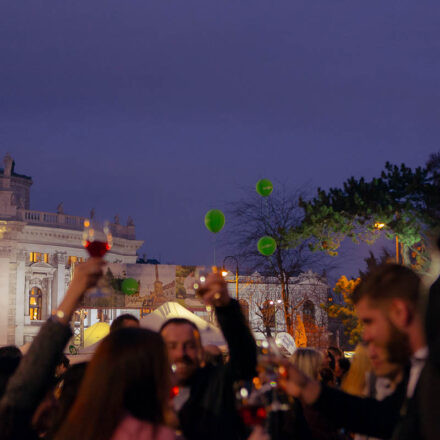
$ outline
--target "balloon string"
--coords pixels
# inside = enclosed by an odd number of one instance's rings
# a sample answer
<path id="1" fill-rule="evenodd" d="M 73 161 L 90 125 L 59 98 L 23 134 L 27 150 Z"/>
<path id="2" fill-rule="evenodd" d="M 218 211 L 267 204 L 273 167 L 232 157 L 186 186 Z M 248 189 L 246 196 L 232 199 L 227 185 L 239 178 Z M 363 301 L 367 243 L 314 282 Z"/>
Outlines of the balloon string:
<path id="1" fill-rule="evenodd" d="M 213 239 L 214 243 L 214 265 L 216 268 L 216 235 L 214 235 L 214 241 Z"/>

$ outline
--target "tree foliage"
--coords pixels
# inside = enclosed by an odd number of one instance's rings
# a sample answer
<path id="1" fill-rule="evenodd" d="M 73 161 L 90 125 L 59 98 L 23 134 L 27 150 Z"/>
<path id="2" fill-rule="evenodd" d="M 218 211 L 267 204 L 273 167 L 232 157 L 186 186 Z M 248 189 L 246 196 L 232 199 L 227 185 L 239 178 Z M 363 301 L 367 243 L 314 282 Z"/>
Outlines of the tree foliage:
<path id="1" fill-rule="evenodd" d="M 314 247 L 315 237 L 303 234 L 299 228 L 304 217 L 304 212 L 299 206 L 300 191 L 290 193 L 280 188 L 269 197 L 265 198 L 252 194 L 247 194 L 240 200 L 230 204 L 227 211 L 229 228 L 232 232 L 225 244 L 240 260 L 240 266 L 244 265 L 248 272 L 258 271 L 264 277 L 276 277 L 281 288 L 281 296 L 286 325 L 286 331 L 293 335 L 296 311 L 303 302 L 303 298 L 293 298 L 289 289 L 289 280 L 303 272 L 311 269 L 321 272 L 330 266 L 324 254 L 311 252 L 310 248 Z M 275 239 L 277 246 L 275 253 L 269 257 L 261 255 L 258 251 L 257 246 L 258 240 L 264 236 L 270 236 Z"/>
<path id="2" fill-rule="evenodd" d="M 384 224 L 383 230 L 389 239 L 397 236 L 404 249 L 407 262 L 418 257 L 423 257 L 424 247 L 419 245 L 425 242 L 427 231 L 437 227 L 440 219 L 440 154 L 433 154 L 430 158 L 425 167 L 419 167 L 414 170 L 403 164 L 399 166 L 387 162 L 380 176 L 367 181 L 362 177 L 358 179 L 352 177 L 342 184 L 342 188 L 331 188 L 327 191 L 319 189 L 316 197 L 308 201 L 301 198 L 300 205 L 304 210 L 304 220 L 298 229 L 292 230 L 292 238 L 299 234 L 313 236 L 316 240 L 312 242 L 312 250 L 323 250 L 335 256 L 339 246 L 344 237 L 350 237 L 354 242 L 364 241 L 371 244 L 381 235 L 377 224 Z M 419 264 L 423 263 L 420 259 Z"/>
<path id="3" fill-rule="evenodd" d="M 296 347 L 299 348 L 307 347 L 307 337 L 305 328 L 304 323 L 300 314 L 298 312 L 295 317 L 295 329 L 294 336 Z"/>
<path id="4" fill-rule="evenodd" d="M 344 332 L 349 338 L 349 342 L 354 345 L 361 339 L 362 327 L 355 311 L 352 299 L 352 293 L 360 281 L 360 278 L 353 279 L 349 279 L 345 276 L 341 276 L 334 287 L 335 296 L 340 301 L 336 302 L 332 301 L 325 305 L 324 307 L 330 317 L 336 318 L 340 320 L 344 326 Z"/>

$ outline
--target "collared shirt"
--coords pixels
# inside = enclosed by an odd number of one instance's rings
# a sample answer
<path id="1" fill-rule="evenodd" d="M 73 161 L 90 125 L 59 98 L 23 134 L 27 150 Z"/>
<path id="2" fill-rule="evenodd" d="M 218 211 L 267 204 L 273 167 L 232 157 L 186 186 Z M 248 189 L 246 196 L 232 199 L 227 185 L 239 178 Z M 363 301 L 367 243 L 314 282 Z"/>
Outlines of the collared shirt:
<path id="1" fill-rule="evenodd" d="M 427 346 L 425 346 L 416 351 L 411 358 L 411 366 L 409 375 L 409 379 L 407 387 L 407 392 L 406 394 L 408 398 L 411 398 L 413 395 L 418 381 L 422 370 L 428 357 L 429 352 Z"/>
<path id="2" fill-rule="evenodd" d="M 188 386 L 181 386 L 177 395 L 174 397 L 173 402 L 173 406 L 176 412 L 179 412 L 180 410 L 189 398 L 190 396 L 190 387 Z"/>

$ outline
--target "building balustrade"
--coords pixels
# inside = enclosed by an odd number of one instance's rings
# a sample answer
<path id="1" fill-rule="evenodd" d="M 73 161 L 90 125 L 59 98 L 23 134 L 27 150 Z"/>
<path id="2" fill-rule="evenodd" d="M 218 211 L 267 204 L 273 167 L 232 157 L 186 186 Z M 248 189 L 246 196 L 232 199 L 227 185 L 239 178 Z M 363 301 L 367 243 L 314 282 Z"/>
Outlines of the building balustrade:
<path id="1" fill-rule="evenodd" d="M 66 229 L 79 230 L 83 230 L 85 217 L 68 215 L 63 213 L 51 213 L 47 212 L 21 209 L 17 209 L 17 219 L 30 224 L 41 226 L 56 227 Z M 112 234 L 116 237 L 131 239 L 135 239 L 135 225 L 129 225 L 125 226 L 111 222 L 110 227 Z"/>

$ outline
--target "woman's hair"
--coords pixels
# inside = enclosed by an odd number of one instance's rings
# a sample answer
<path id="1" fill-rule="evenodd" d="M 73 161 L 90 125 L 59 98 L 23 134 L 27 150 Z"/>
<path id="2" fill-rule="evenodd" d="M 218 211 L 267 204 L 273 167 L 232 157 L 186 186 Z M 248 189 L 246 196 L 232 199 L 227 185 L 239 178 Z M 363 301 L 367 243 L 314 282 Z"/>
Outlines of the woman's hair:
<path id="1" fill-rule="evenodd" d="M 335 384 L 335 380 L 333 371 L 330 368 L 326 367 L 321 369 L 319 374 L 320 374 L 321 383 L 328 386 L 334 386 Z"/>
<path id="2" fill-rule="evenodd" d="M 66 419 L 55 437 L 58 440 L 109 440 L 126 412 L 138 419 L 157 424 L 163 424 L 169 397 L 170 369 L 165 345 L 160 335 L 150 330 L 137 328 L 123 328 L 109 334 L 101 343 L 87 368 L 76 399 Z"/>
<path id="3" fill-rule="evenodd" d="M 346 392 L 353 395 L 361 396 L 365 396 L 366 374 L 371 371 L 372 367 L 366 348 L 363 344 L 357 344 L 351 365 L 341 384 L 341 389 Z"/>
<path id="4" fill-rule="evenodd" d="M 50 428 L 50 434 L 48 438 L 53 438 L 55 432 L 57 432 L 64 421 L 74 402 L 77 395 L 87 367 L 89 362 L 82 362 L 73 365 L 64 373 L 62 378 L 57 385 L 55 392 L 57 399 L 57 405 L 54 411 L 52 425 Z"/>
<path id="5" fill-rule="evenodd" d="M 314 349 L 310 348 L 298 348 L 290 358 L 290 362 L 294 365 L 301 371 L 308 376 L 314 379 L 318 379 L 320 370 L 322 365 L 322 354 L 318 351 Z"/>
<path id="6" fill-rule="evenodd" d="M 0 398 L 4 393 L 6 389 L 7 384 L 10 378 L 13 374 L 17 368 L 22 358 L 22 354 L 18 347 L 14 346 L 6 346 L 0 348 Z"/>

